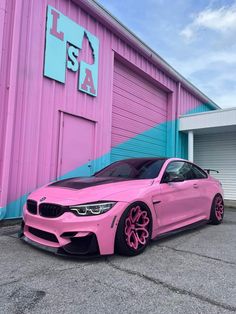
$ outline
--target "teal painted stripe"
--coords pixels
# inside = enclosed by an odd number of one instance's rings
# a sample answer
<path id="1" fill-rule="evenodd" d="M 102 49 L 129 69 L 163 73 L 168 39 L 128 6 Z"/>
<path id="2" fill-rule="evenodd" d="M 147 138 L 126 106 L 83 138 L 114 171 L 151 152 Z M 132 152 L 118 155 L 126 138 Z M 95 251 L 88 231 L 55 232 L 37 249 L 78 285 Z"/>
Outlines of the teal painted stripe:
<path id="1" fill-rule="evenodd" d="M 179 120 L 177 120 L 176 123 L 176 157 L 187 159 L 188 157 L 188 137 L 187 133 L 185 133 L 179 132 Z M 188 112 L 184 114 L 187 115 L 215 110 L 216 108 L 213 109 L 209 104 L 202 104 L 192 109 L 188 111 Z"/>
<path id="2" fill-rule="evenodd" d="M 168 126 L 173 122 L 165 122 L 155 126 L 116 146 L 111 149 L 111 160 L 112 162 L 126 158 L 139 157 L 146 157 L 151 156 L 155 157 L 160 156 L 167 156 L 167 148 Z M 145 140 L 148 139 L 148 141 Z"/>
<path id="3" fill-rule="evenodd" d="M 163 136 L 166 137 L 166 133 L 162 131 L 164 127 L 164 130 L 169 122 L 157 125 L 150 129 L 122 143 L 111 149 L 111 151 L 96 159 L 92 161 L 92 166 L 93 172 L 95 172 L 102 168 L 115 161 L 121 160 L 125 158 L 151 156 L 166 156 L 166 142 Z M 22 213 L 22 209 L 27 197 L 31 193 L 29 192 L 16 200 L 8 203 L 6 207 L 0 209 L 0 219 L 8 219 L 21 217 Z M 71 177 L 82 176 L 88 176 L 88 165 L 87 163 L 63 175 L 56 179 L 63 179 Z M 148 142 L 144 142 L 144 138 L 148 138 Z M 140 147 L 138 143 L 140 143 L 144 146 Z M 160 140 L 161 144 L 158 144 L 158 139 Z"/>
<path id="4" fill-rule="evenodd" d="M 6 207 L 0 208 L 0 220 L 4 218 L 4 219 L 17 218 L 21 217 L 22 213 L 22 209 L 25 202 L 29 193 L 28 193 L 26 194 L 25 194 L 16 200 L 12 201 L 13 202 L 8 203 Z"/>
<path id="5" fill-rule="evenodd" d="M 112 148 L 110 152 L 92 161 L 92 165 L 93 173 L 113 162 L 126 158 L 152 156 L 157 157 L 162 156 L 187 158 L 188 143 L 187 134 L 182 133 L 178 133 L 178 121 L 169 121 L 159 124 Z M 30 192 L 25 194 L 16 200 L 8 203 L 6 207 L 0 209 L 0 219 L 8 219 L 21 217 L 22 212 L 22 208 Z M 63 179 L 71 177 L 82 176 L 88 175 L 88 164 L 85 164 L 63 175 L 59 179 Z M 207 104 L 203 104 L 187 112 L 187 114 L 211 110 Z"/>
<path id="6" fill-rule="evenodd" d="M 190 114 L 205 112 L 215 110 L 217 109 L 215 107 L 213 110 L 212 106 L 209 105 L 211 104 L 209 104 L 205 103 L 207 104 L 202 104 L 192 109 L 186 113 L 187 114 L 185 115 Z"/>
<path id="7" fill-rule="evenodd" d="M 4 218 L 5 219 L 9 219 L 18 218 L 22 216 L 22 210 L 24 203 L 25 203 L 28 196 L 31 192 L 29 192 L 18 198 L 18 199 L 11 202 L 7 204 L 8 205 L 0 209 L 0 220 Z M 71 177 L 82 176 L 87 176 L 88 174 L 88 165 L 87 163 L 57 178 L 59 180 Z M 100 169 L 106 166 L 110 163 L 110 152 L 106 154 L 105 154 L 101 157 L 92 161 L 92 167 L 95 173 L 96 169 Z"/>

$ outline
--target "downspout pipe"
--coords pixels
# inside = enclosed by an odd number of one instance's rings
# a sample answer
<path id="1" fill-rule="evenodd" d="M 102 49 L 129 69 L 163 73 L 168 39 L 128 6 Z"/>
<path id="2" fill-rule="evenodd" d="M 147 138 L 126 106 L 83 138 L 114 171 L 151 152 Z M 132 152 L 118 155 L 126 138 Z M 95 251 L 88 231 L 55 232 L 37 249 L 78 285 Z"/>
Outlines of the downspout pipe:
<path id="1" fill-rule="evenodd" d="M 181 84 L 182 83 L 178 82 L 176 96 L 176 118 L 175 116 L 176 121 L 175 136 L 175 155 L 176 157 L 180 157 L 179 154 L 179 136 L 180 138 L 179 130 L 179 126 L 180 108 L 180 100 L 181 88 Z"/>

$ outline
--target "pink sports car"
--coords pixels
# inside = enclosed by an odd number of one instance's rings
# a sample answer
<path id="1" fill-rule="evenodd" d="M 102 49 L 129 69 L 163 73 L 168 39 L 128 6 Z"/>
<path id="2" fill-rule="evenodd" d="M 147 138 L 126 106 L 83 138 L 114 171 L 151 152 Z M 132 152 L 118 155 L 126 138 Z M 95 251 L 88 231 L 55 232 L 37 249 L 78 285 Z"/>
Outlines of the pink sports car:
<path id="1" fill-rule="evenodd" d="M 224 210 L 223 193 L 221 184 L 202 169 L 186 160 L 173 158 L 134 158 L 116 162 L 101 170 L 91 177 L 75 177 L 51 183 L 31 193 L 24 207 L 22 225 L 20 237 L 27 242 L 33 245 L 53 252 L 60 255 L 74 256 L 89 255 L 109 255 L 115 252 L 125 255 L 136 255 L 144 251 L 151 239 L 162 237 L 174 232 L 209 222 L 213 224 L 219 224 L 223 221 Z"/>

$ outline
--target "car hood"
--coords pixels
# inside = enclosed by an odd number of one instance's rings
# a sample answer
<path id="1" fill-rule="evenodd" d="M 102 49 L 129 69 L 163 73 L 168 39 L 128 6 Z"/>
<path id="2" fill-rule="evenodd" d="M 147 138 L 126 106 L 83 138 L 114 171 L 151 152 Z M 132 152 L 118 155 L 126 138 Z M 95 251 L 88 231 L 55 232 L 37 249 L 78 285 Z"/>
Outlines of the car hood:
<path id="1" fill-rule="evenodd" d="M 132 195 L 134 193 L 136 197 L 147 187 L 153 184 L 153 179 L 142 179 L 136 180 L 120 178 L 102 177 L 85 177 L 81 178 L 72 178 L 59 181 L 50 184 L 37 190 L 30 194 L 29 198 L 31 198 L 37 201 L 50 202 L 59 203 L 63 205 L 72 205 L 105 200 L 120 201 L 129 202 Z"/>

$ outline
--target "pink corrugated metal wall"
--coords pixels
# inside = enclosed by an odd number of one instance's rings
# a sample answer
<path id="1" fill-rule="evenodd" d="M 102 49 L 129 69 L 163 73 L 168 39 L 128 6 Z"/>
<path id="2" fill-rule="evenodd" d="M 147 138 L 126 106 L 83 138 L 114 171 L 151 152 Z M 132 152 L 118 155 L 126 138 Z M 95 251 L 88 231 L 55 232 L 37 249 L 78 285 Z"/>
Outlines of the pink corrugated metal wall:
<path id="1" fill-rule="evenodd" d="M 91 20 L 73 4 L 67 1 L 22 1 L 22 27 L 20 35 L 19 59 L 17 73 L 17 89 L 15 121 L 11 159 L 11 164 L 8 201 L 14 200 L 37 186 L 42 185 L 56 177 L 58 144 L 59 110 L 66 111 L 91 120 L 98 121 L 96 131 L 96 140 L 97 144 L 96 155 L 100 156 L 110 149 L 110 139 L 104 136 L 104 132 L 109 134 L 110 125 L 109 120 L 104 118 L 111 110 L 111 97 L 112 83 L 110 79 L 104 82 L 104 78 L 111 76 L 112 62 L 111 49 L 105 49 L 105 45 L 109 47 L 109 38 L 106 40 L 106 31 Z M 73 72 L 67 71 L 67 81 L 65 85 L 43 77 L 43 69 L 45 34 L 46 8 L 48 3 L 81 24 L 99 37 L 102 51 L 101 55 L 100 66 L 103 70 L 100 74 L 99 85 L 102 90 L 96 98 L 78 92 L 76 87 L 77 79 Z"/>
<path id="2" fill-rule="evenodd" d="M 180 115 L 184 114 L 190 110 L 192 110 L 193 113 L 197 108 L 199 104 L 199 99 L 196 99 L 198 98 L 192 96 L 192 94 L 183 87 L 182 86 L 180 94 L 180 98 L 179 115 Z"/>
<path id="3" fill-rule="evenodd" d="M 11 62 L 11 56 L 9 52 L 11 52 L 12 42 L 11 40 L 12 36 L 12 22 L 14 18 L 14 1 L 9 1 L 3 0 L 5 1 L 1 1 L 0 14 L 0 196 L 1 198 L 2 184 L 3 160 L 5 144 L 6 126 L 7 116 L 9 89 L 10 85 L 9 78 L 9 65 Z"/>
<path id="4" fill-rule="evenodd" d="M 114 55 L 117 60 L 121 60 L 138 68 L 140 75 L 151 81 L 156 81 L 168 94 L 168 120 L 176 119 L 176 111 L 178 83 L 135 50 L 102 25 L 102 21 L 97 21 L 73 2 L 66 0 L 14 0 L 3 2 L 6 10 L 2 45 L 1 64 L 0 72 L 1 76 L 0 95 L 1 102 L 0 111 L 0 181 L 2 176 L 3 155 L 7 110 L 9 104 L 8 93 L 12 93 L 11 86 L 12 82 L 8 82 L 10 73 L 11 56 L 18 57 L 15 61 L 16 66 L 13 73 L 15 78 L 15 92 L 10 96 L 15 100 L 11 104 L 14 108 L 13 134 L 7 137 L 8 145 L 8 158 L 10 162 L 8 178 L 7 195 L 1 198 L 3 206 L 55 178 L 57 173 L 60 111 L 66 112 L 95 121 L 95 159 L 109 152 L 111 148 L 112 89 L 113 85 L 113 77 Z M 52 6 L 99 38 L 100 42 L 98 80 L 98 97 L 92 97 L 77 90 L 77 76 L 72 71 L 67 71 L 66 85 L 59 83 L 43 76 L 46 12 L 47 4 Z M 184 113 L 197 107 L 202 102 L 187 91 L 181 91 L 178 113 Z M 100 168 L 108 162 L 107 156 L 96 161 L 95 168 Z M 18 44 L 13 47 L 11 41 L 13 31 Z M 13 24 L 16 19 L 20 20 L 20 28 Z M 17 4 L 17 11 L 13 10 Z M 5 166 L 9 165 L 5 159 Z M 10 87 L 10 91 L 8 91 L 8 83 Z"/>
<path id="5" fill-rule="evenodd" d="M 112 133 L 112 161 L 122 158 L 127 158 L 135 156 L 149 156 L 166 155 L 167 143 L 167 122 L 168 118 L 167 114 L 168 98 L 168 94 L 157 86 L 122 64 L 122 63 L 115 61 L 114 67 L 113 88 Z M 127 143 L 128 139 L 132 139 L 132 143 L 124 145 L 121 143 Z M 145 131 L 152 129 L 152 134 L 148 133 Z M 155 128 L 158 124 L 159 128 Z M 161 123 L 162 127 L 160 128 Z"/>

